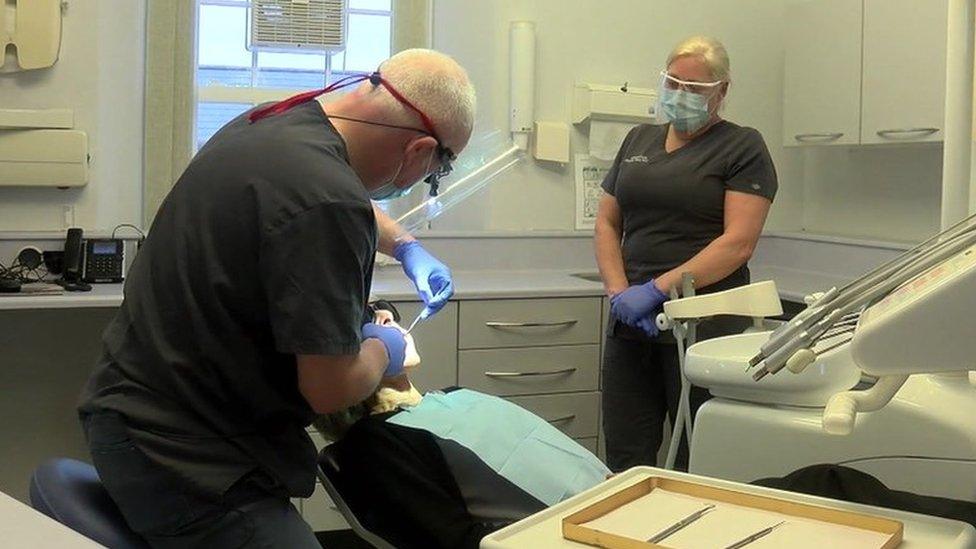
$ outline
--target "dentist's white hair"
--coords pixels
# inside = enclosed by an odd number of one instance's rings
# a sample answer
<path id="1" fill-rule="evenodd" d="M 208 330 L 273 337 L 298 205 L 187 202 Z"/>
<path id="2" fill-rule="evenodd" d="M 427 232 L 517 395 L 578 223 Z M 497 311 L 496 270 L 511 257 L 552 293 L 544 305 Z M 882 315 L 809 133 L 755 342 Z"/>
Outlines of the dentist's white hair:
<path id="1" fill-rule="evenodd" d="M 381 75 L 400 93 L 430 118 L 438 135 L 445 145 L 457 152 L 467 143 L 473 129 L 476 107 L 476 95 L 466 71 L 450 56 L 430 49 L 409 49 L 400 52 L 383 62 L 379 68 Z M 378 92 L 390 111 L 399 121 L 420 127 L 417 114 L 403 105 L 381 86 L 373 91 Z"/>

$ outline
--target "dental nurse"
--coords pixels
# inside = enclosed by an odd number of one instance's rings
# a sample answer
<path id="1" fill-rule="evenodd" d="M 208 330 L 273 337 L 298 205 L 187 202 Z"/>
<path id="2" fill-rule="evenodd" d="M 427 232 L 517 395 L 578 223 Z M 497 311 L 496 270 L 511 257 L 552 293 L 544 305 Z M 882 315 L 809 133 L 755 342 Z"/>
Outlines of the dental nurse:
<path id="1" fill-rule="evenodd" d="M 730 85 L 730 62 L 725 48 L 717 39 L 695 36 L 682 42 L 671 52 L 661 78 L 658 109 L 664 125 L 638 125 L 627 135 L 605 180 L 595 229 L 595 248 L 599 270 L 612 306 L 603 362 L 603 412 L 608 466 L 616 472 L 637 465 L 654 465 L 662 441 L 664 417 L 674 418 L 678 407 L 680 379 L 675 342 L 670 333 L 658 334 L 654 320 L 674 287 L 680 290 L 682 273 L 692 273 L 697 294 L 724 290 L 749 283 L 748 261 L 756 245 L 778 185 L 772 160 L 759 131 L 722 119 L 720 112 Z M 717 318 L 699 326 L 699 339 L 734 333 L 748 326 L 747 319 Z M 707 397 L 707 390 L 695 387 L 691 394 L 692 414 Z M 677 458 L 679 467 L 687 467 L 687 446 L 683 442 Z"/>

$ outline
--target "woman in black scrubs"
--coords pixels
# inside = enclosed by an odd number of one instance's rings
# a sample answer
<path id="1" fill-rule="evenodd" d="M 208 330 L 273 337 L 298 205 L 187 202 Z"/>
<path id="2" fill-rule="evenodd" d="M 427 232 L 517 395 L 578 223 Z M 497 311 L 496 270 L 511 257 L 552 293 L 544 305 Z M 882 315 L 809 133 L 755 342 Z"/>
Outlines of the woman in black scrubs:
<path id="1" fill-rule="evenodd" d="M 729 60 L 724 46 L 715 39 L 694 36 L 678 45 L 669 55 L 660 90 L 659 110 L 667 124 L 636 126 L 627 136 L 603 184 L 595 235 L 596 256 L 605 288 L 611 299 L 611 319 L 606 340 L 603 367 L 603 412 L 608 464 L 615 472 L 637 465 L 654 465 L 663 435 L 664 417 L 674 418 L 678 405 L 680 382 L 675 343 L 670 333 L 658 334 L 653 321 L 673 287 L 680 289 L 683 272 L 693 276 L 697 293 L 709 293 L 749 283 L 747 263 L 755 247 L 777 188 L 776 172 L 760 132 L 722 119 L 719 112 L 729 88 Z M 717 319 L 700 325 L 699 340 L 740 331 L 748 325 L 748 319 Z M 706 390 L 694 387 L 691 398 L 692 414 L 708 396 Z M 678 455 L 679 467 L 687 464 L 687 447 L 683 443 Z"/>

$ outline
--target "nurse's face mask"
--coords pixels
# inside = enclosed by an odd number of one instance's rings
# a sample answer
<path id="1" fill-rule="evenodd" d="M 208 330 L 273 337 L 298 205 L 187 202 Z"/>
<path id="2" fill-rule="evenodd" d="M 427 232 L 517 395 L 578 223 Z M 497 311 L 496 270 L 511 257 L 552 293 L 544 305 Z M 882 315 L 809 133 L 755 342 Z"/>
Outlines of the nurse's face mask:
<path id="1" fill-rule="evenodd" d="M 681 80 L 671 75 L 666 71 L 662 71 L 659 95 L 659 114 L 666 121 L 670 123 L 677 131 L 688 134 L 694 133 L 704 127 L 711 119 L 712 111 L 709 107 L 710 101 L 721 91 L 724 81 L 706 82 L 698 82 Z"/>
<path id="2" fill-rule="evenodd" d="M 429 163 L 436 157 L 437 163 L 432 171 L 428 166 L 427 173 L 423 180 L 429 185 L 429 196 L 437 196 L 440 179 L 450 174 L 452 170 L 452 163 L 456 158 L 456 154 L 442 143 L 430 118 L 397 90 L 377 71 L 372 73 L 353 75 L 343 78 L 324 88 L 302 93 L 253 111 L 248 116 L 250 122 L 254 123 L 263 118 L 284 112 L 293 107 L 313 100 L 317 97 L 367 80 L 374 86 L 382 86 L 398 101 L 410 110 L 416 113 L 420 119 L 423 128 L 418 128 L 332 115 L 329 117 L 393 129 L 414 131 L 433 138 L 437 144 Z M 387 183 L 371 192 L 371 198 L 375 200 L 391 200 L 409 193 L 411 185 L 400 188 L 393 183 L 402 168 L 402 162 L 394 177 Z"/>

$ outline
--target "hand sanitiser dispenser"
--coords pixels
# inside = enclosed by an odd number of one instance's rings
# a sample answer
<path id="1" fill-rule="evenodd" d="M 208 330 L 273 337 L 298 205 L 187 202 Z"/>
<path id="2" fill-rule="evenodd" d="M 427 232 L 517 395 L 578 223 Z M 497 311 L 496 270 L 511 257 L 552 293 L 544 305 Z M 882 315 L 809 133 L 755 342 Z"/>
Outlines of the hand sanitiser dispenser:
<path id="1" fill-rule="evenodd" d="M 62 0 L 16 0 L 13 4 L 6 2 L 0 3 L 0 72 L 11 72 L 19 70 L 29 70 L 47 68 L 53 66 L 59 58 L 62 28 Z M 13 66 L 6 64 L 7 51 L 10 47 L 15 50 L 17 63 Z"/>

